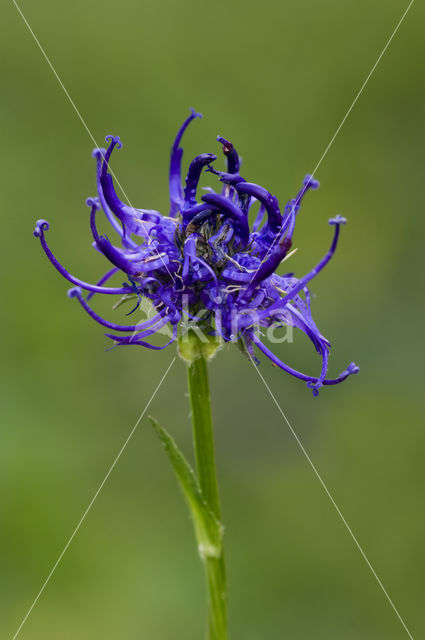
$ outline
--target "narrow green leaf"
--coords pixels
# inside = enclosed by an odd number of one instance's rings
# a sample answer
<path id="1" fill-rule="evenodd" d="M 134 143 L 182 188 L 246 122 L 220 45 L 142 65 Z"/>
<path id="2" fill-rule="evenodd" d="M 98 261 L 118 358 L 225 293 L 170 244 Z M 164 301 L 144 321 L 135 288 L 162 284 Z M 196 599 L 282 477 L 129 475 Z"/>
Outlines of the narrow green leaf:
<path id="1" fill-rule="evenodd" d="M 156 419 L 149 417 L 152 424 L 160 440 L 164 447 L 190 509 L 195 529 L 199 552 L 202 559 L 213 558 L 219 558 L 222 553 L 222 525 L 212 513 L 203 496 L 196 477 L 191 467 L 179 449 L 175 441 L 166 430 L 161 427 Z"/>

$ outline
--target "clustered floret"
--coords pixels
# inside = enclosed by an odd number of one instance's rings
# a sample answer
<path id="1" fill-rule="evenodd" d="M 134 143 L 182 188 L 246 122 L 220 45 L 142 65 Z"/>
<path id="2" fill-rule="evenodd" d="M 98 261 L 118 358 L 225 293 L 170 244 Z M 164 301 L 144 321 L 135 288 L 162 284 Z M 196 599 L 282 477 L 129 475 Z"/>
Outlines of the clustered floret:
<path id="1" fill-rule="evenodd" d="M 45 231 L 49 229 L 48 221 L 39 220 L 34 231 L 50 261 L 63 276 L 75 285 L 69 292 L 93 319 L 115 333 L 106 334 L 117 345 L 137 345 L 161 350 L 176 340 L 183 327 L 196 327 L 226 342 L 236 342 L 256 363 L 254 345 L 277 366 L 307 383 L 316 396 L 321 386 L 338 384 L 359 370 L 353 362 L 335 379 L 326 379 L 330 343 L 321 334 L 312 318 L 310 293 L 307 285 L 327 264 L 335 252 L 341 227 L 347 221 L 339 215 L 328 221 L 335 228 L 330 250 L 311 271 L 298 280 L 292 273 L 278 275 L 275 270 L 290 254 L 296 219 L 303 199 L 308 190 L 317 188 L 320 184 L 308 174 L 298 195 L 287 203 L 282 213 L 276 198 L 264 188 L 240 176 L 240 158 L 232 143 L 222 137 L 218 137 L 227 160 L 227 172 L 219 171 L 212 167 L 217 155 L 207 153 L 196 156 L 189 166 L 183 190 L 181 179 L 182 137 L 190 121 L 202 115 L 192 111 L 178 132 L 171 150 L 169 181 L 170 213 L 165 217 L 155 210 L 137 209 L 123 203 L 117 195 L 109 166 L 111 152 L 122 147 L 119 137 L 107 136 L 108 149 L 94 149 L 93 155 L 97 164 L 97 197 L 86 200 L 90 210 L 90 225 L 95 247 L 113 266 L 94 286 L 74 277 L 57 261 L 46 242 Z M 284 326 L 298 328 L 308 336 L 323 360 L 319 376 L 309 376 L 290 367 L 273 354 L 260 337 L 265 330 Z M 143 298 L 149 299 L 154 311 L 154 316 L 136 324 L 122 325 L 102 319 L 88 303 L 97 293 L 120 295 L 121 301 L 136 300 L 135 312 Z M 99 209 L 103 211 L 121 241 L 119 247 L 98 231 L 96 220 Z M 203 171 L 216 175 L 221 185 L 217 191 L 208 187 L 198 200 L 198 184 Z M 171 339 L 164 345 L 159 346 L 145 340 L 165 327 L 171 328 Z M 117 272 L 125 274 L 126 280 L 121 287 L 109 287 L 104 284 Z M 251 230 L 249 224 L 249 213 L 259 207 Z"/>

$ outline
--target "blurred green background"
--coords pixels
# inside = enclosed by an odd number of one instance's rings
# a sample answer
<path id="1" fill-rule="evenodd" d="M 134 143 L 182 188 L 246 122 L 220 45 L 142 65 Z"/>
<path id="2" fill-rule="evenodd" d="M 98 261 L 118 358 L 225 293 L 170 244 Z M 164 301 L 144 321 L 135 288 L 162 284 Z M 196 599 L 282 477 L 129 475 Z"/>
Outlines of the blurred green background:
<path id="1" fill-rule="evenodd" d="M 331 238 L 327 219 L 339 212 L 348 217 L 336 258 L 313 284 L 315 320 L 333 345 L 330 374 L 337 374 L 353 359 L 361 365 L 361 374 L 313 399 L 303 383 L 290 378 L 262 358 L 262 372 L 415 638 L 425 637 L 424 460 L 422 325 L 424 115 L 424 6 L 416 1 L 319 169 L 320 190 L 307 196 L 296 230 L 293 270 L 302 275 L 326 252 Z M 0 490 L 1 638 L 11 638 L 174 354 L 173 346 L 159 354 L 135 348 L 104 351 L 108 343 L 99 327 L 66 295 L 67 285 L 46 260 L 32 234 L 36 218 L 45 217 L 52 223 L 48 239 L 59 258 L 76 274 L 91 282 L 104 272 L 105 262 L 91 249 L 85 198 L 95 192 L 93 145 L 11 1 L 2 3 L 1 76 L 3 260 Z M 197 153 L 218 151 L 217 133 L 230 138 L 243 156 L 245 177 L 268 188 L 284 202 L 295 194 L 305 174 L 315 166 L 406 7 L 407 1 L 242 2 L 94 1 L 57 2 L 21 0 L 22 9 L 99 144 L 107 133 L 119 134 L 125 146 L 112 165 L 132 203 L 167 212 L 168 152 L 175 133 L 191 106 L 204 113 L 204 120 L 193 123 L 185 138 L 185 164 Z M 400 639 L 407 636 L 252 366 L 234 348 L 221 352 L 210 366 L 218 461 L 225 520 L 230 590 L 230 625 L 233 640 Z M 164 454 L 144 419 L 21 632 L 22 640 L 133 638 L 150 640 L 201 639 L 204 631 L 204 584 L 188 514 Z M 183 363 L 177 362 L 149 409 L 191 456 L 190 429 Z M 294 366 L 317 372 L 317 356 L 301 337 L 292 345 L 278 345 L 279 354 Z"/>

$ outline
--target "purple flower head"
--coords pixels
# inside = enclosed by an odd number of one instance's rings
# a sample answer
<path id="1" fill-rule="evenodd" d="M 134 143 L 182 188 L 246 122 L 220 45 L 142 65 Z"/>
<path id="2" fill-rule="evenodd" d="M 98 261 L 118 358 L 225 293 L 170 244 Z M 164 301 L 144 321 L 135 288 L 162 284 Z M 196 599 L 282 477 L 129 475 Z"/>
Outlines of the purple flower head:
<path id="1" fill-rule="evenodd" d="M 190 122 L 201 115 L 192 110 L 180 129 L 171 150 L 169 181 L 170 211 L 167 217 L 154 210 L 134 208 L 122 202 L 116 192 L 112 172 L 109 165 L 112 152 L 122 146 L 119 137 L 107 136 L 108 149 L 94 149 L 97 169 L 97 197 L 88 199 L 93 247 L 111 262 L 109 269 L 96 284 L 90 284 L 71 275 L 55 258 L 46 241 L 47 221 L 39 220 L 34 231 L 51 263 L 74 286 L 69 292 L 92 318 L 109 330 L 106 335 L 118 346 L 134 344 L 152 349 L 162 349 L 192 329 L 200 336 L 214 336 L 222 342 L 236 342 L 245 354 L 257 362 L 255 348 L 270 358 L 275 365 L 307 383 L 315 396 L 323 385 L 334 385 L 359 371 L 353 362 L 335 379 L 326 378 L 330 345 L 320 332 L 312 317 L 308 284 L 323 268 L 335 253 L 341 226 L 347 221 L 339 215 L 328 221 L 333 227 L 333 238 L 328 253 L 301 279 L 290 273 L 279 275 L 275 272 L 281 263 L 289 257 L 296 220 L 303 199 L 308 190 L 317 188 L 320 184 L 308 174 L 299 192 L 281 212 L 277 198 L 266 189 L 240 176 L 240 157 L 231 142 L 219 136 L 227 166 L 225 171 L 219 171 L 211 165 L 218 158 L 212 153 L 200 154 L 190 163 L 183 188 L 181 177 L 182 137 Z M 321 372 L 316 376 L 305 375 L 282 362 L 261 339 L 263 335 L 276 343 L 275 331 L 297 328 L 308 336 L 322 360 Z M 129 315 L 138 309 L 142 301 L 148 301 L 153 311 L 152 316 L 136 324 L 118 324 L 101 318 L 88 303 L 98 293 L 121 296 L 118 304 L 130 302 L 132 306 Z M 217 189 L 207 188 L 200 196 L 198 186 L 203 171 L 215 177 Z M 106 217 L 113 229 L 113 240 L 98 231 L 97 218 L 100 213 Z M 153 345 L 148 338 L 167 329 L 170 340 L 162 346 Z M 104 284 L 117 273 L 122 274 L 123 286 L 111 287 Z M 248 220 L 256 208 L 257 212 L 251 228 Z"/>

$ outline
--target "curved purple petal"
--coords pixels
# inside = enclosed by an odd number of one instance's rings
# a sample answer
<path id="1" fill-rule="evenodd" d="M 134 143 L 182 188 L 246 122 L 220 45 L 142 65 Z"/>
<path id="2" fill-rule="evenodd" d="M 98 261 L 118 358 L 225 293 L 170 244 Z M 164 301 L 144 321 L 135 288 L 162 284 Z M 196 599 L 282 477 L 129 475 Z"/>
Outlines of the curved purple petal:
<path id="1" fill-rule="evenodd" d="M 274 308 L 280 307 L 291 300 L 298 292 L 305 288 L 306 284 L 318 274 L 326 265 L 330 260 L 334 254 L 337 246 L 340 230 L 340 225 L 346 222 L 344 218 L 340 217 L 329 220 L 329 224 L 334 225 L 335 229 L 333 240 L 330 248 L 326 255 L 322 259 L 307 275 L 300 279 L 296 285 L 280 300 L 269 307 L 266 311 L 270 311 Z M 265 312 L 261 312 L 261 315 Z"/>
<path id="2" fill-rule="evenodd" d="M 243 247 L 247 246 L 249 239 L 249 228 L 246 216 L 237 205 L 236 205 L 224 196 L 217 194 L 206 194 L 201 197 L 203 201 L 220 209 L 225 216 L 231 218 L 235 225 Z"/>
<path id="3" fill-rule="evenodd" d="M 260 186 L 253 183 L 244 182 L 242 183 L 238 183 L 235 187 L 238 193 L 246 194 L 254 197 L 263 204 L 267 212 L 268 216 L 267 231 L 272 234 L 280 232 L 282 224 L 282 217 L 280 211 L 278 202 L 275 196 L 271 195 L 267 190 Z"/>
<path id="4" fill-rule="evenodd" d="M 98 196 L 103 210 L 107 218 L 114 229 L 119 235 L 123 242 L 124 246 L 131 248 L 137 247 L 137 244 L 132 239 L 128 237 L 124 230 L 123 223 L 119 223 L 107 203 L 104 194 L 101 182 L 102 162 L 105 158 L 106 150 L 104 149 L 98 148 L 93 150 L 92 156 L 96 159 L 97 166 L 96 175 Z"/>
<path id="5" fill-rule="evenodd" d="M 35 229 L 33 233 L 35 237 L 39 237 L 42 246 L 49 260 L 62 276 L 72 283 L 85 289 L 96 293 L 113 294 L 122 294 L 129 293 L 131 291 L 130 287 L 115 288 L 111 288 L 94 285 L 85 282 L 73 276 L 60 264 L 51 251 L 47 244 L 45 237 L 44 232 L 49 229 L 49 223 L 45 220 L 41 219 L 37 221 Z"/>
<path id="6" fill-rule="evenodd" d="M 99 286 L 103 284 L 119 271 L 119 267 L 114 267 L 108 271 L 96 284 L 96 286 Z M 95 292 L 91 291 L 86 295 L 86 300 L 89 301 L 95 294 Z"/>
<path id="7" fill-rule="evenodd" d="M 179 147 L 183 135 L 190 122 L 196 118 L 202 118 L 202 114 L 197 113 L 191 108 L 191 113 L 180 128 L 171 149 L 169 176 L 170 208 L 170 216 L 174 217 L 183 207 L 183 194 L 181 180 L 181 161 L 183 153 L 183 149 Z"/>
<path id="8" fill-rule="evenodd" d="M 177 336 L 177 324 L 173 328 L 173 334 L 171 339 L 165 344 L 161 346 L 153 345 L 145 341 L 136 339 L 132 339 L 132 337 L 127 337 L 117 336 L 110 334 L 104 334 L 108 337 L 116 342 L 115 346 L 132 345 L 142 346 L 149 349 L 156 350 L 161 350 L 165 348 L 171 344 L 176 340 Z"/>
<path id="9" fill-rule="evenodd" d="M 68 296 L 71 298 L 76 298 L 87 313 L 97 322 L 103 326 L 115 331 L 131 332 L 138 332 L 153 326 L 161 319 L 163 314 L 158 313 L 151 318 L 133 325 L 122 325 L 110 322 L 102 318 L 89 306 L 84 298 L 80 287 L 74 287 L 68 291 Z"/>
<path id="10" fill-rule="evenodd" d="M 213 154 L 206 153 L 198 156 L 191 162 L 185 182 L 187 183 L 184 190 L 184 198 L 183 209 L 195 206 L 197 202 L 196 199 L 196 193 L 199 181 L 203 168 L 215 160 L 217 156 Z"/>
<path id="11" fill-rule="evenodd" d="M 310 383 L 316 385 L 321 382 L 325 385 L 334 385 L 343 382 L 348 376 L 353 375 L 359 372 L 359 367 L 352 362 L 337 378 L 331 379 L 325 379 L 321 381 L 320 377 L 309 376 L 298 371 L 289 366 L 284 363 L 264 345 L 254 333 L 250 333 L 250 337 L 257 347 L 277 366 L 293 376 Z"/>
<path id="12" fill-rule="evenodd" d="M 292 245 L 291 239 L 287 237 L 284 237 L 274 246 L 267 258 L 263 260 L 253 276 L 248 286 L 241 295 L 241 302 L 248 301 L 255 289 L 258 285 L 275 272 L 276 269 L 284 258 Z"/>
<path id="13" fill-rule="evenodd" d="M 229 174 L 238 174 L 240 166 L 240 161 L 239 156 L 236 150 L 231 142 L 220 136 L 217 136 L 217 141 L 219 141 L 222 145 L 223 152 L 227 159 L 227 166 Z"/>

